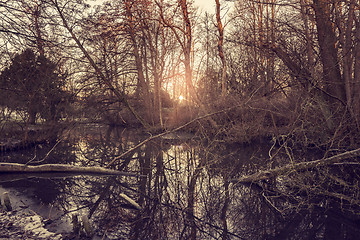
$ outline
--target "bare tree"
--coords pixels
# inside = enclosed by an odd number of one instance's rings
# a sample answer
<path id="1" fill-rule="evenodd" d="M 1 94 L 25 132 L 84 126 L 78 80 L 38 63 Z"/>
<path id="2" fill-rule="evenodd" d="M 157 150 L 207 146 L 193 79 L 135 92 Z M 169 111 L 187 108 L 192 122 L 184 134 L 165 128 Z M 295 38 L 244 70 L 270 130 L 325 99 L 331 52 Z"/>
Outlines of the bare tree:
<path id="1" fill-rule="evenodd" d="M 183 19 L 180 26 L 173 24 L 173 20 L 169 19 L 169 16 L 165 16 L 164 11 L 164 6 L 160 2 L 156 1 L 156 3 L 160 10 L 160 14 L 163 25 L 171 29 L 177 41 L 181 48 L 182 54 L 184 58 L 182 62 L 184 63 L 185 72 L 186 94 L 186 98 L 194 100 L 196 97 L 194 87 L 192 81 L 192 57 L 191 57 L 193 41 L 192 30 L 192 26 L 190 14 L 189 10 L 188 1 L 186 0 L 178 0 L 177 3 L 178 5 L 174 7 L 177 12 L 179 8 Z"/>
<path id="2" fill-rule="evenodd" d="M 220 57 L 222 64 L 222 68 L 221 87 L 221 95 L 224 97 L 226 93 L 226 60 L 224 54 L 223 44 L 224 40 L 224 28 L 221 19 L 220 13 L 221 9 L 220 2 L 219 0 L 215 0 L 216 4 L 216 18 L 218 33 L 219 33 L 218 46 L 219 57 Z"/>
<path id="3" fill-rule="evenodd" d="M 50 2 L 58 13 L 64 27 L 70 34 L 72 39 L 73 39 L 78 47 L 84 55 L 89 62 L 91 66 L 95 71 L 98 76 L 107 86 L 114 94 L 118 99 L 121 102 L 127 107 L 134 116 L 145 128 L 149 129 L 150 127 L 148 123 L 140 116 L 130 104 L 125 95 L 116 88 L 114 86 L 111 82 L 101 70 L 96 63 L 93 58 L 76 35 L 72 28 L 69 24 L 69 20 L 67 17 L 74 12 L 69 12 L 65 13 L 65 9 L 66 5 L 61 5 L 61 3 L 56 0 Z M 70 8 L 68 11 L 72 11 Z M 70 6 L 73 7 L 75 6 Z"/>
<path id="4" fill-rule="evenodd" d="M 332 102 L 335 99 L 344 103 L 346 102 L 345 87 L 341 74 L 338 59 L 338 50 L 336 46 L 338 41 L 335 34 L 335 30 L 332 25 L 331 19 L 330 2 L 323 0 L 313 0 L 317 29 L 317 36 L 320 50 L 320 54 L 323 68 L 323 79 L 325 86 L 325 91 L 330 97 Z"/>

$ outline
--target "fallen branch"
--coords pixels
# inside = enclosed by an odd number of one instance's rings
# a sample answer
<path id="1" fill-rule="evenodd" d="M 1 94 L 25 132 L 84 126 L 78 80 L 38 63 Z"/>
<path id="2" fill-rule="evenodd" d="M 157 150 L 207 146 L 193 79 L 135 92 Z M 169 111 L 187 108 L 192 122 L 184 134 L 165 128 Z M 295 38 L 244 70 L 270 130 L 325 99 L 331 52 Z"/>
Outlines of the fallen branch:
<path id="1" fill-rule="evenodd" d="M 137 209 L 137 210 L 141 210 L 142 208 L 138 203 L 126 195 L 127 194 L 121 193 L 119 196 L 123 198 L 125 200 L 131 205 Z"/>
<path id="2" fill-rule="evenodd" d="M 316 160 L 308 162 L 304 162 L 293 164 L 289 164 L 282 167 L 277 168 L 264 171 L 260 171 L 251 175 L 245 176 L 235 179 L 230 180 L 233 183 L 248 183 L 266 180 L 291 173 L 292 172 L 299 171 L 316 167 L 319 167 L 338 163 L 343 160 L 351 158 L 360 156 L 360 148 L 354 150 L 345 152 L 328 158 Z"/>
<path id="3" fill-rule="evenodd" d="M 0 173 L 66 173 L 80 173 L 91 174 L 112 175 L 135 176 L 140 176 L 139 174 L 120 171 L 105 168 L 101 167 L 92 166 L 88 167 L 76 166 L 64 164 L 48 164 L 33 166 L 23 164 L 13 163 L 0 163 Z"/>
<path id="4" fill-rule="evenodd" d="M 107 174 L 107 175 L 102 174 L 86 173 L 66 172 L 42 172 L 26 173 L 22 172 L 18 173 L 13 173 L 10 172 L 6 173 L 0 173 L 0 183 L 7 182 L 14 182 L 22 180 L 37 179 L 61 179 L 72 178 L 80 175 L 83 176 L 104 177 L 108 177 L 113 176 L 115 175 L 111 175 Z"/>

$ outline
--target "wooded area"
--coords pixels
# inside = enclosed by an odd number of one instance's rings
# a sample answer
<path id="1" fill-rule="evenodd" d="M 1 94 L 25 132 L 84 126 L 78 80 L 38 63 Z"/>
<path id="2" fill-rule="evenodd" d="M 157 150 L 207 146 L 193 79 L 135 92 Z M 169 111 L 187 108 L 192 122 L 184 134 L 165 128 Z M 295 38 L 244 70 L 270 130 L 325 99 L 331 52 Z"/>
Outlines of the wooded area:
<path id="1" fill-rule="evenodd" d="M 295 134 L 308 144 L 328 144 L 338 139 L 343 146 L 356 142 L 359 128 L 359 28 L 358 1 L 306 1 L 308 0 L 284 1 L 269 0 L 236 2 L 231 10 L 225 1 L 214 1 L 214 13 L 196 14 L 200 11 L 189 1 L 111 1 L 95 7 L 92 2 L 74 1 L 30 1 L 12 0 L 1 3 L 1 51 L 2 55 L 1 90 L 2 117 L 5 123 L 15 113 L 24 123 L 33 124 L 37 121 L 54 121 L 84 117 L 109 124 L 132 126 L 140 123 L 146 130 L 155 131 L 177 127 L 197 116 L 212 113 L 243 102 L 249 102 L 246 107 L 208 118 L 201 124 L 210 124 L 207 134 L 216 135 L 221 133 L 223 138 L 234 135 L 240 125 L 244 125 L 249 132 L 242 136 L 238 132 L 233 140 L 278 134 Z M 314 139 L 313 133 L 322 140 Z"/>
<path id="2" fill-rule="evenodd" d="M 209 145 L 208 149 L 223 148 L 229 144 L 248 145 L 259 143 L 272 144 L 265 164 L 240 175 L 231 169 L 220 173 L 226 194 L 221 217 L 225 235 L 227 228 L 226 215 L 229 198 L 229 184 L 251 184 L 260 188 L 266 200 L 277 212 L 284 213 L 271 199 L 284 199 L 296 209 L 310 209 L 315 205 L 326 205 L 318 196 L 332 199 L 341 210 L 359 214 L 359 176 L 360 118 L 360 0 L 208 0 L 214 7 L 214 12 L 201 13 L 192 0 L 128 0 L 106 1 L 67 0 L 7 0 L 0 2 L 0 126 L 0 146 L 15 150 L 13 142 L 47 142 L 40 136 L 31 136 L 33 127 L 37 125 L 65 129 L 76 123 L 94 123 L 138 129 L 150 136 L 108 162 L 104 173 L 120 163 L 124 156 L 137 150 L 149 142 L 171 132 L 181 130 L 194 134 Z M 196 164 L 193 174 L 188 178 L 187 212 L 189 229 L 184 235 L 194 240 L 198 231 L 195 224 L 195 194 L 197 181 L 203 170 L 223 162 L 209 163 L 207 155 Z M 286 153 L 282 161 L 275 160 L 281 152 Z M 40 167 L 28 166 L 22 170 L 36 169 L 40 171 Z M 318 161 L 309 156 L 316 152 Z"/>

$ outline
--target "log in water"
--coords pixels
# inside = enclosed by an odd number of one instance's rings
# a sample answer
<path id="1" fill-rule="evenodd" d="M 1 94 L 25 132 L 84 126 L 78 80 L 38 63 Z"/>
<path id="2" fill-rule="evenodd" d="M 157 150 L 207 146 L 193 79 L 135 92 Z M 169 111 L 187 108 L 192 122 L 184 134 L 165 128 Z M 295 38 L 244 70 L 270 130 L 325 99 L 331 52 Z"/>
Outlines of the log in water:
<path id="1" fill-rule="evenodd" d="M 12 163 L 0 163 L 0 173 L 52 173 L 50 172 L 57 173 L 79 173 L 92 174 L 113 175 L 136 176 L 140 176 L 139 174 L 120 171 L 115 170 L 101 167 L 93 166 L 88 167 L 78 166 L 63 164 L 47 164 L 32 166 L 24 164 Z"/>

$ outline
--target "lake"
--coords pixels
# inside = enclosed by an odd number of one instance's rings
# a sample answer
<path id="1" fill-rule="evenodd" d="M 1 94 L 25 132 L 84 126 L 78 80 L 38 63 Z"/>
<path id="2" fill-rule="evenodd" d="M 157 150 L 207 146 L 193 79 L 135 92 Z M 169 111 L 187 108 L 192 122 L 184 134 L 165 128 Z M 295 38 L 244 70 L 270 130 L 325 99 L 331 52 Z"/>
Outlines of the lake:
<path id="1" fill-rule="evenodd" d="M 278 194 L 274 189 L 282 189 L 285 193 L 288 185 L 280 179 L 276 184 L 264 181 L 252 184 L 237 183 L 236 179 L 241 176 L 252 174 L 259 169 L 273 168 L 287 160 L 289 149 L 276 152 L 277 148 L 270 139 L 244 144 L 227 144 L 187 133 L 170 134 L 150 141 L 125 155 L 122 154 L 151 136 L 138 131 L 119 128 L 111 128 L 95 124 L 79 125 L 65 132 L 54 142 L 15 152 L 1 153 L 1 161 L 38 164 L 53 163 L 63 163 L 84 166 L 99 166 L 106 167 L 115 159 L 112 168 L 122 171 L 133 173 L 137 176 L 66 175 L 62 174 L 18 175 L 0 175 L 1 193 L 5 191 L 9 192 L 14 208 L 18 211 L 31 210 L 43 218 L 47 229 L 52 232 L 61 233 L 64 239 L 88 239 L 84 230 L 77 230 L 73 233 L 73 219 L 82 219 L 84 215 L 89 219 L 92 231 L 90 239 L 354 239 L 358 236 L 360 223 L 355 216 L 343 211 L 338 206 L 328 207 L 326 198 L 308 201 L 301 195 L 292 197 L 285 194 Z M 292 151 L 291 155 L 300 158 L 305 157 L 303 152 Z M 315 159 L 317 154 L 305 156 Z"/>

